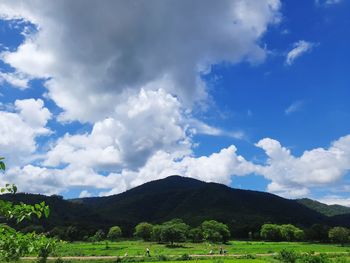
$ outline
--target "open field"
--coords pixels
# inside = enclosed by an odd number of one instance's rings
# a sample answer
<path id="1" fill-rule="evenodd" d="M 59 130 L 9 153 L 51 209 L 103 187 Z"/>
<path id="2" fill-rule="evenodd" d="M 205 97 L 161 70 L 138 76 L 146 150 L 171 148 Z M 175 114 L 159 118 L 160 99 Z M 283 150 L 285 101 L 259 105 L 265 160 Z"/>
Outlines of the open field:
<path id="1" fill-rule="evenodd" d="M 173 247 L 158 243 L 138 241 L 122 241 L 118 242 L 99 242 L 95 243 L 81 242 L 68 243 L 62 244 L 56 252 L 54 256 L 63 258 L 66 263 L 81 263 L 88 262 L 101 263 L 124 262 L 165 262 L 169 263 L 174 262 L 181 263 L 188 262 L 213 263 L 242 263 L 251 262 L 255 263 L 270 262 L 281 262 L 276 259 L 276 255 L 283 249 L 292 250 L 299 253 L 312 253 L 316 255 L 324 253 L 331 257 L 333 262 L 350 262 L 350 247 L 331 244 L 322 244 L 295 242 L 262 242 L 232 241 L 227 244 L 222 246 L 227 252 L 226 256 L 219 255 L 220 244 L 198 243 L 186 243 Z M 151 258 L 145 255 L 146 247 L 150 248 L 151 254 Z M 28 263 L 35 262 L 34 258 L 28 258 L 21 261 Z M 188 257 L 189 254 L 191 261 L 181 261 L 182 257 Z M 209 250 L 213 251 L 214 255 L 209 255 Z M 49 262 L 56 262 L 53 258 Z"/>
<path id="2" fill-rule="evenodd" d="M 231 258 L 224 258 L 216 259 L 218 258 L 205 259 L 195 260 L 197 259 L 182 261 L 171 261 L 173 260 L 165 261 L 157 261 L 157 263 L 193 263 L 197 262 L 202 263 L 250 263 L 248 262 L 257 263 L 276 263 L 280 262 L 280 261 L 272 257 L 268 257 L 264 258 L 250 258 L 252 259 L 239 258 L 235 259 Z M 82 259 L 78 260 L 65 260 L 64 263 L 112 263 L 119 262 L 115 259 Z M 339 256 L 341 257 L 336 257 L 330 258 L 331 262 L 338 263 L 345 263 L 350 262 L 350 257 Z M 36 261 L 28 260 L 24 260 L 20 262 L 23 263 L 36 263 Z M 150 262 L 148 263 L 155 262 L 156 261 L 139 261 L 145 263 Z M 49 262 L 55 262 L 55 260 L 49 260 Z M 135 262 L 137 261 L 132 261 Z"/>
<path id="3" fill-rule="evenodd" d="M 226 245 L 203 243 L 183 243 L 176 247 L 170 247 L 163 244 L 158 244 L 153 242 L 133 241 L 122 241 L 118 242 L 103 242 L 93 243 L 81 242 L 67 243 L 61 246 L 57 251 L 57 256 L 123 256 L 127 253 L 130 256 L 144 256 L 146 248 L 149 248 L 152 256 L 168 255 L 181 255 L 185 254 L 194 255 L 208 255 L 211 249 L 217 255 L 221 246 L 226 250 L 228 254 L 242 255 L 247 254 L 269 254 L 278 252 L 285 248 L 299 252 L 334 253 L 343 252 L 350 252 L 350 247 L 348 246 L 343 247 L 339 245 L 329 244 L 321 244 L 297 242 L 259 242 L 231 241 Z"/>

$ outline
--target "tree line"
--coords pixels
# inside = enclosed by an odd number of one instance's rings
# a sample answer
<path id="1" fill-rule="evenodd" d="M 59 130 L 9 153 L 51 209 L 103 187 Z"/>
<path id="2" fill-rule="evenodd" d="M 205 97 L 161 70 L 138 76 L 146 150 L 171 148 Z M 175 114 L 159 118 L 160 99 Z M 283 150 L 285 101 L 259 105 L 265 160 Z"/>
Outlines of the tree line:
<path id="1" fill-rule="evenodd" d="M 328 228 L 324 226 L 320 225 L 314 225 L 309 229 L 305 231 L 291 224 L 278 225 L 276 224 L 265 224 L 261 227 L 260 234 L 261 238 L 267 241 L 304 241 L 308 240 L 319 241 L 329 241 L 334 243 L 338 243 L 342 245 L 350 242 L 350 229 L 343 227 L 338 227 Z M 306 235 L 309 235 L 309 238 L 306 238 Z"/>

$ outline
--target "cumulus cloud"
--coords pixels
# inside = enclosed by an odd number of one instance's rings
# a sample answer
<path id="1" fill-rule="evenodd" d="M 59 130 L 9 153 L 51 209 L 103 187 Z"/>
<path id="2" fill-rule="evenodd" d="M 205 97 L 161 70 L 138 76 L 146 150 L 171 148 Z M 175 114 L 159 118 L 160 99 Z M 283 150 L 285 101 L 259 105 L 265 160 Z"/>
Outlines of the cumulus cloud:
<path id="1" fill-rule="evenodd" d="M 48 135 L 51 131 L 46 127 L 47 121 L 51 118 L 51 114 L 45 106 L 41 99 L 28 99 L 26 100 L 15 100 L 15 112 L 0 111 L 0 123 L 2 124 L 0 127 L 0 147 L 2 156 L 6 156 L 9 163 L 21 163 L 26 158 L 27 158 L 36 151 L 36 137 L 44 135 Z"/>
<path id="2" fill-rule="evenodd" d="M 157 90 L 160 80 L 167 79 L 166 83 L 162 82 L 164 90 L 179 97 L 182 103 L 190 107 L 194 102 L 206 99 L 207 93 L 205 85 L 200 79 L 199 74 L 210 70 L 210 65 L 224 61 L 234 63 L 244 60 L 257 62 L 264 59 L 266 52 L 259 44 L 259 40 L 269 25 L 278 22 L 280 2 L 276 0 L 248 1 L 239 0 L 214 2 L 210 1 L 165 1 L 157 0 L 150 3 L 142 1 L 70 1 L 31 2 L 13 1 L 2 1 L 0 8 L 2 17 L 7 19 L 18 18 L 26 19 L 36 25 L 39 30 L 34 34 L 28 35 L 24 43 L 12 52 L 6 51 L 1 54 L 2 59 L 20 72 L 36 78 L 50 78 L 46 83 L 48 94 L 65 112 L 64 116 L 65 120 L 97 121 L 109 115 L 114 110 L 112 106 L 124 99 L 125 93 L 136 91 L 148 84 L 148 89 Z"/>
<path id="3" fill-rule="evenodd" d="M 93 167 L 100 170 L 114 170 L 122 168 L 127 168 L 131 169 L 141 167 L 156 151 L 163 150 L 169 152 L 176 152 L 181 155 L 188 154 L 191 150 L 191 140 L 189 134 L 187 134 L 187 122 L 183 113 L 179 102 L 175 97 L 168 94 L 164 90 L 152 91 L 142 89 L 136 96 L 129 96 L 127 100 L 115 107 L 115 111 L 112 116 L 94 124 L 90 134 L 74 135 L 67 134 L 57 142 L 54 146 L 48 153 L 44 165 L 55 166 L 62 164 L 71 164 L 88 167 Z"/>
<path id="4" fill-rule="evenodd" d="M 293 44 L 293 49 L 288 52 L 285 61 L 286 65 L 292 65 L 297 58 L 306 53 L 311 51 L 317 44 L 309 42 L 302 40 L 299 41 Z"/>
<path id="5" fill-rule="evenodd" d="M 268 186 L 269 191 L 285 196 L 304 196 L 309 193 L 309 189 L 313 187 L 324 186 L 337 182 L 349 172 L 350 168 L 350 135 L 346 135 L 333 142 L 330 147 L 326 149 L 322 148 L 313 149 L 309 151 L 305 151 L 300 157 L 296 157 L 291 154 L 290 150 L 282 146 L 278 141 L 268 138 L 259 141 L 256 145 L 264 150 L 268 158 L 267 165 L 258 168 L 257 172 L 272 181 Z"/>
<path id="6" fill-rule="evenodd" d="M 148 159 L 145 165 L 137 169 L 122 169 L 120 173 L 99 174 L 92 168 L 72 164 L 62 169 L 27 165 L 21 168 L 17 167 L 10 169 L 7 174 L 6 180 L 16 183 L 22 191 L 32 192 L 46 194 L 57 194 L 63 192 L 71 187 L 90 187 L 96 189 L 101 189 L 100 195 L 107 195 L 116 194 L 149 181 L 164 178 L 173 174 L 177 174 L 210 182 L 218 182 L 226 184 L 230 184 L 232 175 L 242 176 L 255 172 L 256 166 L 246 160 L 241 156 L 236 153 L 236 147 L 230 146 L 208 156 L 204 156 L 196 157 L 187 155 L 179 158 L 178 154 L 166 152 L 161 150 L 157 152 Z M 86 196 L 88 192 L 84 191 L 80 194 Z"/>

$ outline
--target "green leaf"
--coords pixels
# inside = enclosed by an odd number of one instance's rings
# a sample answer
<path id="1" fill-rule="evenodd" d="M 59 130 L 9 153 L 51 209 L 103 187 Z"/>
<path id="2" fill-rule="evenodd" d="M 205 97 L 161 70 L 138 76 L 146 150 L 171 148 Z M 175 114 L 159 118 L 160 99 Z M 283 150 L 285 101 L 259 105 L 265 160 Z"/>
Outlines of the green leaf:
<path id="1" fill-rule="evenodd" d="M 1 170 L 5 170 L 6 168 L 6 166 L 4 162 L 0 161 L 0 168 Z"/>

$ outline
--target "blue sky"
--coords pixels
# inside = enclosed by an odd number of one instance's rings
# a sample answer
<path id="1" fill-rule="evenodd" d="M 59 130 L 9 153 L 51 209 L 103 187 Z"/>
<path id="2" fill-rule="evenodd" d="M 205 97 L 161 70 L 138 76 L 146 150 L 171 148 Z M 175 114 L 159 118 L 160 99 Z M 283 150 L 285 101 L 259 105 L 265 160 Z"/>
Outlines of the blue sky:
<path id="1" fill-rule="evenodd" d="M 59 194 L 69 197 L 116 194 L 145 182 L 175 174 L 222 183 L 238 188 L 267 191 L 289 198 L 309 197 L 328 203 L 338 203 L 350 206 L 350 148 L 349 59 L 349 1 L 334 0 L 314 1 L 236 0 L 213 5 L 210 1 L 171 2 L 165 7 L 160 0 L 146 5 L 142 0 L 127 4 L 122 1 L 90 1 L 81 14 L 81 2 L 63 1 L 59 4 L 43 2 L 30 5 L 24 1 L 4 1 L 0 7 L 0 117 L 2 124 L 0 145 L 8 162 L 7 181 L 15 182 L 22 191 L 49 194 Z"/>

